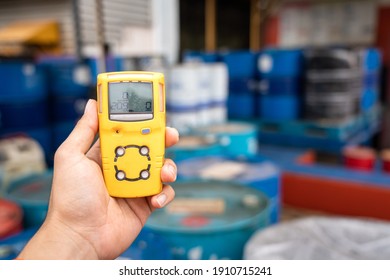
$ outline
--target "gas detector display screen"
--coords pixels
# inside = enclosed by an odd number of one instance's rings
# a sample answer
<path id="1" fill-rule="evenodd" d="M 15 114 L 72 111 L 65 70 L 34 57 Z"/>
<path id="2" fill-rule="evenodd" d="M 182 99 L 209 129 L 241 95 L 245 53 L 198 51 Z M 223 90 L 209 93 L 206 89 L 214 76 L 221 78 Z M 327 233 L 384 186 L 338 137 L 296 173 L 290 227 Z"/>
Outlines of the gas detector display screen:
<path id="1" fill-rule="evenodd" d="M 110 114 L 114 114 L 149 113 L 153 113 L 153 90 L 151 82 L 110 82 L 109 85 L 109 100 Z"/>

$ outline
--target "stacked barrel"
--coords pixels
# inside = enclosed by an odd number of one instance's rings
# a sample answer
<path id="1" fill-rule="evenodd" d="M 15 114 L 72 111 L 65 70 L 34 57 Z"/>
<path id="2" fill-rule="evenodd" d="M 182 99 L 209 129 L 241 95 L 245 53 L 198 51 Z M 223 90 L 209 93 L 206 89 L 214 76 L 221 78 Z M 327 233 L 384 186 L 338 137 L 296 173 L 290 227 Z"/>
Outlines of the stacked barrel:
<path id="1" fill-rule="evenodd" d="M 305 51 L 305 62 L 306 66 L 305 77 L 305 96 L 304 100 L 305 116 L 306 119 L 317 120 L 323 119 L 330 120 L 340 120 L 355 116 L 360 112 L 360 107 L 362 88 L 362 70 L 358 55 L 356 51 L 345 49 L 328 49 L 311 49 Z"/>
<path id="2" fill-rule="evenodd" d="M 7 137 L 22 134 L 36 139 L 44 149 L 47 157 L 49 157 L 51 149 L 50 129 L 48 118 L 48 92 L 46 84 L 46 77 L 43 68 L 30 59 L 19 58 L 5 59 L 0 59 L 0 80 L 2 87 L 0 91 L 0 137 Z"/>
<path id="3" fill-rule="evenodd" d="M 361 110 L 364 112 L 369 110 L 379 102 L 380 96 L 380 81 L 382 65 L 382 58 L 381 54 L 379 50 L 374 48 L 368 48 L 359 51 L 362 69 L 362 76 L 363 80 L 361 102 Z"/>
<path id="4" fill-rule="evenodd" d="M 40 65 L 45 68 L 46 74 L 48 79 L 48 83 L 50 102 L 50 118 L 52 129 L 53 153 L 66 138 L 69 134 L 77 121 L 83 113 L 85 105 L 90 93 L 91 81 L 90 67 L 85 63 L 78 62 L 74 57 L 45 57 L 40 60 Z"/>
<path id="5" fill-rule="evenodd" d="M 260 117 L 267 120 L 294 120 L 300 118 L 302 91 L 303 58 L 301 50 L 275 49 L 265 49 L 259 56 L 257 62 L 257 69 L 260 80 L 259 88 L 260 96 L 258 103 Z"/>
<path id="6" fill-rule="evenodd" d="M 228 108 L 228 117 L 232 119 L 246 119 L 255 117 L 257 115 L 255 103 L 257 87 L 256 74 L 256 53 L 248 51 L 232 51 L 221 54 L 221 61 L 225 63 L 228 69 L 229 85 Z"/>

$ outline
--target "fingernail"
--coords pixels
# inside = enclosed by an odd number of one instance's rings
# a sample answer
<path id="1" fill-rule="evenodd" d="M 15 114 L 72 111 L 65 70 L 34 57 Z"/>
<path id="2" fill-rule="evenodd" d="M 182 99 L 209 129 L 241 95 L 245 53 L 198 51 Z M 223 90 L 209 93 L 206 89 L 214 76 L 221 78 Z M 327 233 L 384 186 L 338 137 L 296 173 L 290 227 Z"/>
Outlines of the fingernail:
<path id="1" fill-rule="evenodd" d="M 176 168 L 174 166 L 170 165 L 168 165 L 168 169 L 171 174 L 174 178 L 175 181 L 176 179 L 177 174 L 176 172 Z"/>
<path id="2" fill-rule="evenodd" d="M 157 197 L 157 201 L 160 207 L 163 207 L 167 199 L 167 198 L 166 194 L 162 193 Z"/>
<path id="3" fill-rule="evenodd" d="M 89 99 L 86 105 L 84 110 L 84 114 L 88 112 L 91 108 L 92 101 L 93 100 Z"/>

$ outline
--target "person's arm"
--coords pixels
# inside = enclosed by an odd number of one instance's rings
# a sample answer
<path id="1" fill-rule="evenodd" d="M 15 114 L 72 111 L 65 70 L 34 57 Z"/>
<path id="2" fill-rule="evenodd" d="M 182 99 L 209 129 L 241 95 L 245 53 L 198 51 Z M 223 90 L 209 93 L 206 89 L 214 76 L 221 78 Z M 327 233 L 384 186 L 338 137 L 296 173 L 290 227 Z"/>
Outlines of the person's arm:
<path id="1" fill-rule="evenodd" d="M 147 219 L 154 209 L 163 207 L 173 200 L 175 194 L 171 185 L 165 184 L 161 193 L 151 197 L 127 199 L 110 197 L 106 189 L 101 168 L 100 145 L 98 141 L 91 147 L 98 130 L 98 122 L 96 101 L 89 99 L 83 116 L 65 142 L 60 146 L 55 155 L 53 181 L 48 213 L 44 223 L 39 230 L 20 253 L 17 259 L 112 259 L 117 257 L 130 246 L 143 227 Z M 176 164 L 171 160 L 166 158 L 161 173 L 161 178 L 164 183 L 170 183 L 176 180 Z M 166 147 L 172 146 L 177 143 L 179 136 L 177 130 L 166 127 Z"/>

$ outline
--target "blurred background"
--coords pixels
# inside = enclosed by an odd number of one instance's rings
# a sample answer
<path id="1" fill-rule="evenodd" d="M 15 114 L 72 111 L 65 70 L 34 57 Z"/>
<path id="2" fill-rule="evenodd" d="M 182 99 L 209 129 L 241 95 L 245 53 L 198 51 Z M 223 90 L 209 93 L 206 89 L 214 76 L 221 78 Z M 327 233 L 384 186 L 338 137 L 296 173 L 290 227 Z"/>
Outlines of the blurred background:
<path id="1" fill-rule="evenodd" d="M 390 1 L 386 0 L 240 0 L 56 0 L 0 0 L 0 259 L 13 259 L 42 223 L 46 215 L 51 186 L 54 152 L 69 134 L 80 117 L 89 98 L 96 99 L 96 75 L 101 72 L 138 70 L 164 72 L 166 85 L 167 125 L 177 128 L 181 135 L 179 144 L 166 150 L 166 157 L 174 159 L 178 166 L 178 180 L 174 185 L 177 194 L 174 202 L 165 209 L 154 213 L 137 239 L 120 258 L 141 259 L 390 259 L 390 253 L 390 25 Z"/>

